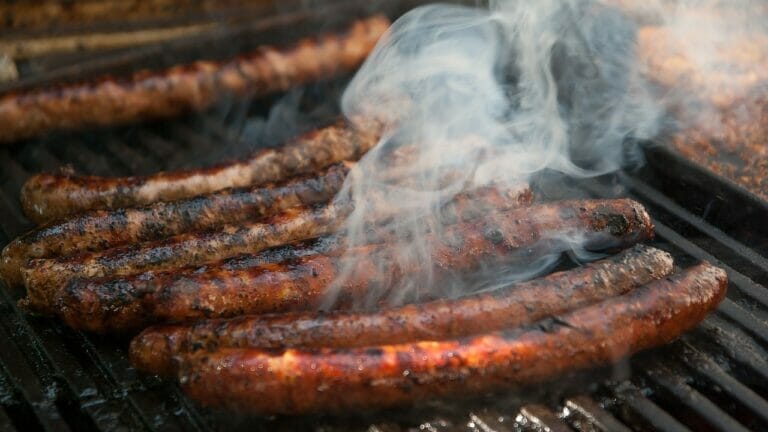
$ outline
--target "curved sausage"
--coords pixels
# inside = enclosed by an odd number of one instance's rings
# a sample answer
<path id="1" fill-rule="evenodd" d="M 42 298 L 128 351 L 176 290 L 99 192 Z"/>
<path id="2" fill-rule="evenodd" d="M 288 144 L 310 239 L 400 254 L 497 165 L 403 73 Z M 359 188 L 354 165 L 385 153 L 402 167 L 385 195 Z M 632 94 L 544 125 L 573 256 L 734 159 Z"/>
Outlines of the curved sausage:
<path id="1" fill-rule="evenodd" d="M 62 319 L 71 327 L 97 332 L 123 331 L 139 329 L 158 322 L 187 322 L 202 318 L 231 317 L 240 315 L 316 309 L 329 301 L 332 294 L 338 308 L 359 306 L 361 299 L 385 298 L 388 289 L 401 280 L 432 270 L 413 265 L 402 265 L 391 246 L 372 244 L 350 250 L 345 254 L 315 255 L 284 263 L 240 269 L 233 271 L 214 265 L 205 268 L 146 273 L 130 277 L 74 280 L 60 293 L 55 308 Z M 562 251 L 570 247 L 560 239 L 584 236 L 586 246 L 598 248 L 625 246 L 653 237 L 653 226 L 645 209 L 637 201 L 624 200 L 578 200 L 544 204 L 503 212 L 482 219 L 447 226 L 439 237 L 423 239 L 435 245 L 430 252 L 436 278 L 451 272 L 471 272 L 486 264 L 512 262 L 524 265 L 542 256 Z M 355 259 L 353 267 L 345 268 L 350 259 Z"/>
<path id="2" fill-rule="evenodd" d="M 148 176 L 114 177 L 83 176 L 66 174 L 43 173 L 31 177 L 24 185 L 21 192 L 21 200 L 26 216 L 38 223 L 43 223 L 91 210 L 136 207 L 158 202 L 184 199 L 228 189 L 258 186 L 271 182 L 279 182 L 300 174 L 311 174 L 330 165 L 347 160 L 357 160 L 378 142 L 381 131 L 380 124 L 372 121 L 362 122 L 356 127 L 343 122 L 316 130 L 295 139 L 282 147 L 264 150 L 247 159 L 207 168 L 173 172 L 162 172 Z"/>
<path id="3" fill-rule="evenodd" d="M 297 178 L 281 184 L 239 189 L 232 189 L 182 200 L 156 203 L 143 207 L 108 211 L 102 210 L 89 212 L 64 221 L 31 231 L 8 244 L 0 257 L 0 275 L 11 284 L 22 283 L 20 268 L 31 258 L 43 258 L 73 254 L 88 251 L 98 251 L 125 244 L 149 241 L 189 232 L 213 229 L 224 225 L 251 221 L 298 205 L 310 205 L 330 201 L 341 188 L 352 164 L 343 163 L 333 166 L 317 176 Z"/>
<path id="4" fill-rule="evenodd" d="M 132 340 L 130 348 L 131 362 L 136 368 L 154 373 L 168 375 L 174 373 L 174 356 L 201 349 L 210 351 L 229 347 L 275 349 L 287 347 L 314 348 L 343 348 L 412 342 L 420 340 L 442 340 L 521 326 L 549 316 L 556 315 L 618 295 L 672 273 L 673 259 L 668 253 L 640 244 L 619 254 L 572 270 L 554 273 L 540 279 L 511 285 L 487 294 L 472 295 L 454 300 L 443 300 L 384 309 L 372 312 L 293 313 L 245 316 L 226 320 L 206 320 L 190 326 L 166 326 L 150 327 Z"/>
<path id="5" fill-rule="evenodd" d="M 203 351 L 181 357 L 180 380 L 186 394 L 203 405 L 264 414 L 297 414 L 391 407 L 441 397 L 464 397 L 547 380 L 565 373 L 607 364 L 637 352 L 667 343 L 698 324 L 724 297 L 728 285 L 725 271 L 705 263 L 668 278 L 657 281 L 620 296 L 520 329 L 449 341 L 433 341 L 343 349 L 287 350 L 223 349 L 212 353 Z"/>
<path id="6" fill-rule="evenodd" d="M 33 259 L 21 270 L 27 295 L 21 304 L 25 308 L 40 313 L 53 314 L 51 307 L 55 294 L 74 278 L 86 278 L 128 275 L 147 271 L 199 265 L 269 248 L 325 235 L 337 230 L 352 206 L 330 204 L 316 208 L 293 208 L 262 221 L 239 226 L 228 225 L 221 230 L 190 233 L 136 246 L 131 245 L 107 250 L 54 259 Z"/>
<path id="7" fill-rule="evenodd" d="M 329 234 L 339 229 L 354 206 L 348 201 L 338 200 L 332 203 L 314 208 L 292 208 L 270 218 L 240 225 L 230 225 L 211 231 L 188 233 L 157 241 L 50 259 L 34 259 L 21 269 L 27 296 L 23 303 L 26 308 L 41 313 L 53 313 L 50 309 L 55 293 L 60 291 L 71 279 L 125 276 L 139 273 L 206 264 L 242 254 L 255 253 L 264 249 Z M 505 189 L 486 187 L 460 194 L 444 208 L 444 212 L 450 211 L 461 219 L 489 207 L 499 209 L 530 205 L 532 193 L 528 187 Z M 391 217 L 391 211 L 381 208 L 376 213 L 379 218 Z"/>
<path id="8" fill-rule="evenodd" d="M 389 20 L 382 15 L 356 21 L 344 32 L 303 39 L 292 45 L 281 48 L 263 46 L 251 53 L 226 62 L 200 61 L 159 71 L 140 71 L 126 78 L 105 77 L 97 81 L 63 85 L 20 93 L 10 93 L 0 98 L 0 142 L 10 142 L 53 130 L 121 124 L 144 119 L 171 117 L 191 111 L 205 109 L 226 95 L 259 96 L 286 90 L 297 85 L 351 71 L 360 65 L 389 26 Z"/>

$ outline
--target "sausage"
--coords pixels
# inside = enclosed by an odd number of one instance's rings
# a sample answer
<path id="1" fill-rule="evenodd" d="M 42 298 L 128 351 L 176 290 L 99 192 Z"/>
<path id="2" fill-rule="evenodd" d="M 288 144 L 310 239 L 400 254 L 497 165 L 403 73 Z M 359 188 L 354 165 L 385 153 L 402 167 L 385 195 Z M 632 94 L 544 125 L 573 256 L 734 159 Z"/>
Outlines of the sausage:
<path id="1" fill-rule="evenodd" d="M 389 26 L 389 20 L 383 16 L 374 16 L 356 21 L 347 29 L 341 33 L 302 39 L 293 45 L 281 48 L 263 46 L 250 53 L 226 62 L 202 61 L 158 71 L 141 71 L 125 78 L 104 77 L 97 81 L 63 85 L 20 93 L 10 93 L 0 98 L 0 141 L 9 142 L 34 136 L 46 131 L 119 124 L 145 119 L 171 117 L 191 111 L 205 109 L 226 95 L 259 96 L 286 90 L 297 85 L 351 71 L 360 65 Z"/>
<path id="2" fill-rule="evenodd" d="M 596 248 L 626 246 L 652 237 L 653 226 L 645 209 L 637 201 L 623 200 L 578 200 L 544 204 L 497 213 L 493 216 L 447 226 L 440 237 L 425 238 L 425 243 L 434 245 L 430 252 L 434 269 L 429 269 L 397 261 L 393 248 L 380 244 L 371 244 L 351 249 L 344 254 L 321 254 L 282 263 L 240 269 L 233 271 L 213 265 L 200 269 L 193 268 L 162 272 L 151 272 L 127 277 L 73 280 L 58 295 L 55 308 L 59 316 L 71 327 L 95 332 L 132 331 L 159 322 L 186 322 L 203 318 L 224 318 L 247 314 L 270 313 L 316 309 L 329 301 L 328 297 L 333 293 L 339 308 L 357 307 L 360 299 L 385 298 L 388 289 L 401 280 L 434 270 L 435 277 L 453 272 L 470 272 L 485 264 L 515 262 L 524 265 L 542 256 L 567 249 L 559 238 L 585 235 L 586 246 Z M 351 257 L 355 259 L 353 267 L 343 267 Z M 343 274 L 344 278 L 333 284 Z"/>
<path id="3" fill-rule="evenodd" d="M 26 215 L 36 223 L 43 223 L 95 209 L 115 209 L 142 206 L 156 202 L 185 199 L 230 188 L 259 186 L 270 182 L 280 182 L 299 174 L 311 174 L 332 164 L 347 160 L 357 160 L 378 142 L 381 130 L 378 122 L 360 120 L 360 128 L 341 122 L 311 132 L 297 138 L 280 148 L 264 150 L 244 160 L 207 168 L 173 172 L 162 172 L 147 176 L 115 177 L 82 176 L 59 173 L 44 173 L 33 176 L 24 185 L 21 192 L 22 205 Z"/>
<path id="4" fill-rule="evenodd" d="M 270 350 L 227 348 L 212 353 L 205 351 L 181 356 L 179 378 L 183 388 L 190 397 L 205 406 L 266 414 L 300 414 L 316 412 L 335 412 L 396 406 L 441 397 L 464 397 L 547 380 L 566 373 L 611 363 L 631 354 L 670 342 L 699 323 L 724 298 L 728 278 L 723 270 L 704 262 L 684 272 L 639 288 L 625 294 L 522 328 L 460 339 L 362 347 L 349 349 L 339 348 Z"/>
<path id="5" fill-rule="evenodd" d="M 343 348 L 413 342 L 420 340 L 442 340 L 516 327 L 600 301 L 606 298 L 622 294 L 641 285 L 668 275 L 673 270 L 673 259 L 668 253 L 641 245 L 636 246 L 612 257 L 575 269 L 551 274 L 540 279 L 508 286 L 490 293 L 473 295 L 454 300 L 440 300 L 364 313 L 334 312 L 329 314 L 301 313 L 244 316 L 228 320 L 207 320 L 188 326 L 162 326 L 149 328 L 132 340 L 130 347 L 131 362 L 136 368 L 158 374 L 171 375 L 174 370 L 173 356 L 200 349 L 211 351 L 226 347 L 275 349 L 286 347 L 318 348 L 329 347 Z"/>
<path id="6" fill-rule="evenodd" d="M 31 258 L 43 258 L 67 255 L 87 251 L 97 251 L 125 244 L 149 241 L 189 232 L 213 229 L 224 225 L 244 222 L 275 214 L 280 211 L 300 205 L 312 205 L 328 201 L 340 190 L 352 165 L 347 163 L 335 165 L 317 176 L 296 178 L 281 184 L 227 190 L 177 201 L 155 203 L 144 207 L 120 209 L 109 211 L 101 210 L 89 212 L 64 221 L 34 230 L 14 240 L 4 249 L 0 258 L 0 274 L 10 284 L 22 283 L 20 268 Z"/>
<path id="7" fill-rule="evenodd" d="M 46 259 L 34 259 L 21 269 L 28 298 L 21 304 L 26 308 L 41 313 L 52 314 L 53 296 L 72 279 L 130 275 L 152 270 L 161 270 L 206 264 L 242 254 L 254 253 L 264 249 L 329 234 L 339 228 L 354 207 L 348 200 L 338 200 L 332 203 L 314 208 L 292 208 L 265 220 L 239 225 L 230 225 L 214 231 L 187 233 L 165 239 L 138 245 L 128 245 L 107 250 Z M 462 218 L 473 215 L 490 207 L 502 209 L 530 205 L 533 194 L 527 186 L 503 189 L 496 187 L 487 187 L 460 194 L 444 208 L 444 213 L 453 212 L 452 216 Z M 377 217 L 384 218 L 391 217 L 391 209 L 377 208 Z"/>
<path id="8" fill-rule="evenodd" d="M 332 204 L 316 208 L 293 208 L 265 220 L 240 226 L 229 225 L 220 230 L 183 234 L 163 240 L 143 244 L 137 247 L 132 245 L 107 250 L 51 259 L 34 259 L 21 269 L 27 296 L 21 304 L 24 308 L 40 313 L 53 314 L 52 310 L 45 308 L 53 305 L 54 294 L 69 281 L 78 277 L 97 277 L 127 275 L 152 270 L 198 265 L 248 253 L 255 253 L 264 249 L 324 235 L 336 231 L 352 207 Z"/>

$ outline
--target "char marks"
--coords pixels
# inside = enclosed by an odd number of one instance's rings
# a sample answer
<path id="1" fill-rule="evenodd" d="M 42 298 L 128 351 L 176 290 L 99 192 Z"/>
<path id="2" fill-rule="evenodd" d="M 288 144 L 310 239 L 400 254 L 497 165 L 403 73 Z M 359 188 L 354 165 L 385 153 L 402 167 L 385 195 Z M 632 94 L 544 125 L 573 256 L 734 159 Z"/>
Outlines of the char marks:
<path id="1" fill-rule="evenodd" d="M 669 342 L 694 326 L 722 300 L 726 292 L 727 280 L 723 271 L 705 263 L 667 279 L 662 279 L 619 296 L 559 316 L 546 332 L 535 325 L 511 331 L 490 333 L 472 337 L 438 342 L 428 341 L 345 349 L 326 348 L 310 350 L 289 349 L 277 354 L 268 350 L 227 348 L 211 352 L 201 351 L 181 357 L 179 378 L 185 390 L 191 397 L 204 405 L 265 414 L 301 414 L 321 412 L 341 412 L 352 409 L 375 409 L 402 405 L 437 397 L 465 397 L 545 380 L 567 372 L 608 364 L 633 353 Z"/>

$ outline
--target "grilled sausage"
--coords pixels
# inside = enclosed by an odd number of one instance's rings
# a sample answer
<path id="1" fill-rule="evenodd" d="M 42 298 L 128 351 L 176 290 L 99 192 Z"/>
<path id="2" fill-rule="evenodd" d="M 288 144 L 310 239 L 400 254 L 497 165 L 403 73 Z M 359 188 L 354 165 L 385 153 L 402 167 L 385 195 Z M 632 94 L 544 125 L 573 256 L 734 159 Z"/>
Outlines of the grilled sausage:
<path id="1" fill-rule="evenodd" d="M 293 179 L 282 184 L 227 190 L 177 201 L 155 203 L 144 207 L 122 209 L 110 211 L 100 210 L 91 212 L 29 232 L 13 241 L 3 250 L 0 262 L 0 275 L 11 284 L 22 283 L 20 269 L 30 258 L 42 258 L 66 255 L 86 251 L 96 251 L 130 243 L 149 241 L 189 232 L 212 229 L 226 225 L 258 219 L 298 205 L 312 205 L 330 200 L 341 188 L 351 165 L 343 163 L 331 167 L 320 175 Z"/>
<path id="2" fill-rule="evenodd" d="M 233 271 L 212 265 L 202 269 L 185 269 L 163 272 L 150 272 L 129 277 L 72 280 L 60 294 L 55 308 L 60 317 L 72 327 L 97 332 L 136 330 L 157 322 L 183 322 L 203 318 L 229 317 L 252 313 L 265 313 L 315 309 L 327 301 L 332 290 L 337 295 L 338 307 L 352 307 L 356 299 L 385 296 L 388 288 L 404 278 L 431 270 L 408 264 L 400 265 L 391 246 L 371 244 L 353 249 L 342 255 L 327 254 L 311 256 L 277 265 L 257 266 Z M 514 261 L 523 264 L 547 254 L 567 248 L 560 239 L 584 234 L 587 247 L 605 247 L 624 246 L 652 237 L 653 227 L 646 210 L 633 200 L 578 200 L 536 205 L 529 208 L 500 212 L 494 216 L 448 226 L 438 239 L 435 235 L 424 240 L 435 244 L 430 252 L 436 275 L 472 271 L 487 263 Z M 345 268 L 351 256 L 355 264 Z M 333 282 L 344 275 L 338 285 Z"/>
<path id="3" fill-rule="evenodd" d="M 565 373 L 611 363 L 639 351 L 667 343 L 698 324 L 724 297 L 728 281 L 724 271 L 705 263 L 668 278 L 657 281 L 620 296 L 524 328 L 462 339 L 438 342 L 434 341 L 344 349 L 286 350 L 224 349 L 211 353 L 204 351 L 182 357 L 180 380 L 187 394 L 204 405 L 258 413 L 286 414 L 380 408 L 447 396 L 464 397 L 550 379 Z"/>
<path id="4" fill-rule="evenodd" d="M 22 205 L 27 216 L 38 224 L 90 210 L 101 209 L 114 209 L 141 206 L 156 202 L 184 199 L 236 187 L 249 187 L 282 181 L 296 175 L 313 173 L 332 164 L 347 160 L 357 160 L 378 142 L 381 130 L 378 123 L 371 121 L 359 122 L 360 129 L 344 123 L 338 123 L 306 134 L 279 148 L 264 150 L 245 160 L 208 168 L 174 172 L 163 172 L 152 175 L 116 178 L 46 173 L 35 175 L 24 184 L 21 194 Z"/>
<path id="5" fill-rule="evenodd" d="M 229 225 L 220 230 L 183 234 L 163 240 L 143 244 L 137 247 L 131 245 L 108 250 L 52 259 L 33 259 L 21 270 L 27 295 L 21 305 L 27 309 L 40 313 L 53 314 L 45 308 L 53 305 L 53 296 L 70 280 L 80 277 L 97 277 L 127 275 L 151 270 L 198 265 L 248 253 L 255 253 L 264 249 L 320 236 L 335 231 L 343 221 L 351 206 L 331 204 L 316 208 L 293 208 L 265 220 L 240 226 Z"/>
<path id="6" fill-rule="evenodd" d="M 228 320 L 207 320 L 188 326 L 161 326 L 148 328 L 131 342 L 130 354 L 132 364 L 139 369 L 168 376 L 173 373 L 175 355 L 201 349 L 211 351 L 226 347 L 274 349 L 288 347 L 315 348 L 331 347 L 342 348 L 411 342 L 422 340 L 442 340 L 516 327 L 600 301 L 622 293 L 672 273 L 673 259 L 668 253 L 649 247 L 638 245 L 615 256 L 572 270 L 552 274 L 540 279 L 509 286 L 491 293 L 468 296 L 455 300 L 441 300 L 365 313 L 335 312 L 329 314 L 295 313 L 240 317 Z"/>
<path id="7" fill-rule="evenodd" d="M 21 270 L 28 298 L 21 304 L 26 308 L 41 313 L 53 313 L 48 309 L 53 303 L 53 295 L 74 278 L 88 278 L 131 275 L 151 270 L 164 270 L 181 267 L 206 264 L 242 254 L 257 252 L 264 249 L 316 237 L 333 232 L 339 228 L 353 207 L 348 201 L 338 200 L 333 203 L 312 209 L 294 208 L 265 220 L 236 226 L 232 225 L 213 231 L 189 233 L 139 245 L 128 245 L 101 251 L 47 259 L 33 259 Z M 490 208 L 505 209 L 530 205 L 533 194 L 528 186 L 511 188 L 487 187 L 460 194 L 443 209 L 445 213 L 461 219 L 479 214 Z M 391 211 L 381 208 L 376 213 L 381 219 L 391 217 Z"/>
<path id="8" fill-rule="evenodd" d="M 143 119 L 172 117 L 189 111 L 205 109 L 225 95 L 258 96 L 286 90 L 294 86 L 350 71 L 360 65 L 389 25 L 389 20 L 381 15 L 355 21 L 344 33 L 302 39 L 294 45 L 282 48 L 263 46 L 252 53 L 226 62 L 200 61 L 159 71 L 142 71 L 122 79 L 106 77 L 94 82 L 86 82 L 5 95 L 0 100 L 0 142 L 14 141 L 52 130 L 119 124 Z"/>

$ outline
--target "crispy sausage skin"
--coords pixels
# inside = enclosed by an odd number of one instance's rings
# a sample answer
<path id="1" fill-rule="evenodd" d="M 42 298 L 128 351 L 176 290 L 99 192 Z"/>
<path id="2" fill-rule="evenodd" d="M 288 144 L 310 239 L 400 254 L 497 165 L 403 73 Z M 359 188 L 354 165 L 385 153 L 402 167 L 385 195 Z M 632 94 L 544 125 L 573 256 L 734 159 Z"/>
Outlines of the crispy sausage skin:
<path id="1" fill-rule="evenodd" d="M 222 349 L 213 353 L 202 351 L 181 357 L 180 380 L 187 394 L 205 406 L 222 407 L 242 411 L 272 414 L 293 414 L 378 408 L 401 405 L 430 398 L 452 396 L 464 397 L 550 379 L 564 373 L 610 363 L 639 351 L 667 343 L 698 324 L 724 297 L 728 285 L 725 271 L 705 263 L 668 278 L 657 281 L 622 295 L 585 307 L 533 326 L 463 339 L 362 347 L 349 349 L 331 348 L 310 350 L 288 349 L 283 351 L 250 349 Z"/>
<path id="2" fill-rule="evenodd" d="M 131 245 L 107 250 L 51 259 L 34 259 L 21 269 L 27 296 L 20 304 L 25 308 L 38 313 L 53 314 L 53 310 L 47 309 L 52 305 L 55 294 L 72 279 L 128 275 L 153 270 L 199 265 L 286 244 L 321 236 L 337 230 L 352 206 L 330 204 L 315 208 L 292 208 L 265 220 L 240 226 L 229 225 L 220 230 L 190 233 L 136 246 Z"/>
<path id="3" fill-rule="evenodd" d="M 378 142 L 381 130 L 380 124 L 372 121 L 360 121 L 357 127 L 341 122 L 316 130 L 295 139 L 282 147 L 264 150 L 247 159 L 208 168 L 174 172 L 162 172 L 148 176 L 112 177 L 82 176 L 58 173 L 44 173 L 33 176 L 24 184 L 21 194 L 22 205 L 27 216 L 36 223 L 43 223 L 91 210 L 102 209 L 106 210 L 141 206 L 160 201 L 170 201 L 184 199 L 232 188 L 252 187 L 272 182 L 284 181 L 292 176 L 312 174 L 330 165 L 347 160 L 357 160 Z"/>
<path id="4" fill-rule="evenodd" d="M 72 327 L 97 332 L 125 331 L 139 329 L 158 322 L 184 322 L 204 318 L 223 318 L 249 314 L 312 310 L 326 304 L 332 291 L 336 296 L 336 308 L 355 306 L 355 300 L 386 294 L 388 288 L 398 281 L 430 269 L 399 265 L 392 248 L 385 245 L 372 244 L 355 248 L 342 255 L 322 254 L 282 263 L 231 270 L 212 265 L 199 269 L 193 268 L 162 272 L 150 272 L 129 277 L 73 280 L 60 292 L 55 307 L 60 317 Z M 469 272 L 486 263 L 515 261 L 521 264 L 567 247 L 560 239 L 584 235 L 587 247 L 597 248 L 625 246 L 653 237 L 653 226 L 645 209 L 637 201 L 623 200 L 577 200 L 535 205 L 528 208 L 499 212 L 492 216 L 448 226 L 439 238 L 427 239 L 435 245 L 431 253 L 435 272 Z M 355 259 L 353 267 L 343 267 L 351 257 Z M 334 283 L 343 273 L 344 277 L 338 283 Z"/>
<path id="5" fill-rule="evenodd" d="M 337 200 L 331 203 L 310 208 L 292 208 L 270 218 L 240 225 L 229 225 L 213 231 L 195 232 L 137 245 L 128 245 L 103 251 L 91 252 L 62 257 L 30 260 L 21 270 L 28 298 L 22 303 L 27 309 L 42 313 L 52 313 L 50 307 L 53 303 L 54 294 L 59 291 L 72 279 L 124 276 L 154 270 L 164 270 L 210 263 L 242 254 L 255 253 L 264 249 L 330 234 L 340 228 L 354 206 L 348 200 Z M 515 188 L 484 187 L 460 194 L 443 209 L 445 213 L 452 212 L 451 216 L 462 219 L 473 216 L 487 208 L 504 209 L 530 205 L 533 196 L 529 186 Z M 391 217 L 392 210 L 380 208 L 377 214 L 382 218 Z"/>
<path id="6" fill-rule="evenodd" d="M 51 130 L 120 124 L 144 119 L 172 117 L 192 110 L 199 110 L 209 107 L 224 95 L 257 96 L 286 90 L 297 85 L 351 71 L 360 65 L 389 26 L 389 20 L 381 15 L 355 21 L 345 32 L 302 39 L 293 45 L 282 48 L 263 46 L 251 53 L 226 62 L 200 61 L 159 71 L 142 71 L 123 79 L 106 77 L 94 82 L 64 85 L 21 93 L 10 93 L 0 98 L 0 142 L 7 142 L 29 137 Z"/>
<path id="7" fill-rule="evenodd" d="M 160 326 L 147 329 L 131 341 L 130 353 L 132 364 L 139 369 L 158 374 L 169 375 L 174 373 L 174 356 L 201 349 L 210 351 L 228 347 L 274 349 L 289 347 L 312 348 L 342 348 L 403 343 L 421 340 L 443 340 L 516 327 L 600 301 L 669 275 L 673 269 L 673 259 L 668 253 L 640 244 L 619 254 L 572 270 L 552 274 L 540 279 L 509 286 L 488 294 L 473 295 L 453 300 L 441 300 L 362 313 L 336 311 L 328 314 L 312 313 L 293 313 L 245 316 L 226 320 L 207 320 L 188 326 Z"/>
<path id="8" fill-rule="evenodd" d="M 99 210 L 90 212 L 34 230 L 14 240 L 4 249 L 0 258 L 0 275 L 11 284 L 20 284 L 22 280 L 20 270 L 29 259 L 53 257 L 106 249 L 124 244 L 150 241 L 190 232 L 214 229 L 225 225 L 245 222 L 268 216 L 295 206 L 317 204 L 331 200 L 341 188 L 352 164 L 342 163 L 333 166 L 319 175 L 296 178 L 281 184 L 226 190 L 176 201 L 155 203 L 144 207 L 120 209 L 111 211 Z"/>

